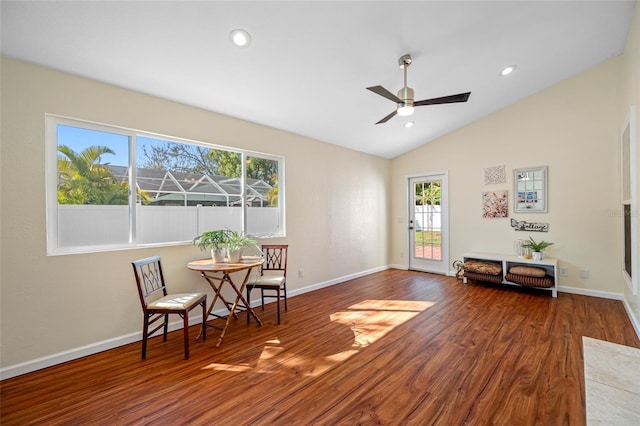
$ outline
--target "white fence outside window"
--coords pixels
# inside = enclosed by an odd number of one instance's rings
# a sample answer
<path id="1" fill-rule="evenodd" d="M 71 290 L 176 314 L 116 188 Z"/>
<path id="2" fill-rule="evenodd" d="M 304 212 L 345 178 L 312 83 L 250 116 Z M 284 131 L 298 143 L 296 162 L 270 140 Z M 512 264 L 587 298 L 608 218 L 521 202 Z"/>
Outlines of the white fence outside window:
<path id="1" fill-rule="evenodd" d="M 423 230 L 429 229 L 434 230 L 441 230 L 441 205 L 420 205 L 415 207 L 415 223 L 416 229 Z"/>
<path id="2" fill-rule="evenodd" d="M 240 207 L 178 206 L 147 206 L 137 205 L 137 235 L 138 245 L 173 242 L 189 242 L 203 231 L 226 228 L 236 230 L 242 229 L 241 218 L 241 211 Z M 58 205 L 58 239 L 60 247 L 73 247 L 103 245 L 121 245 L 129 242 L 129 205 Z M 252 236 L 271 235 L 276 234 L 280 229 L 278 207 L 248 207 L 247 212 L 247 234 Z"/>

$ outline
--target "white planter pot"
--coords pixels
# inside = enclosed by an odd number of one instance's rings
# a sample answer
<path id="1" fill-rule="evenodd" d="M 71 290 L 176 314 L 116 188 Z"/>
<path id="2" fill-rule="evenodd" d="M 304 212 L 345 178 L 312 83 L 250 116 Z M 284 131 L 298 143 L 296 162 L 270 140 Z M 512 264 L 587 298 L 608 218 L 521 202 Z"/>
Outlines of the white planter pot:
<path id="1" fill-rule="evenodd" d="M 533 260 L 542 260 L 543 255 L 542 252 L 534 252 L 536 251 L 532 252 L 532 256 Z"/>
<path id="2" fill-rule="evenodd" d="M 211 253 L 213 263 L 224 263 L 225 261 L 225 250 L 213 250 L 212 248 Z"/>
<path id="3" fill-rule="evenodd" d="M 232 251 L 229 252 L 229 263 L 239 263 L 242 253 L 243 250 L 241 248 L 240 250 L 236 250 Z"/>

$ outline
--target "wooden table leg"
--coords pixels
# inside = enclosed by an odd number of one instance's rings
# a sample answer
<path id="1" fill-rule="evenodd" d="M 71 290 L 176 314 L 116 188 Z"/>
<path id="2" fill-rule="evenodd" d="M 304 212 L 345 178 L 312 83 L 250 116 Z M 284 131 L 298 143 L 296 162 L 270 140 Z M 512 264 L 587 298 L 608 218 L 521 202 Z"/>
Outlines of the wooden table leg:
<path id="1" fill-rule="evenodd" d="M 217 342 L 216 347 L 219 347 L 222 341 L 231 320 L 231 318 L 235 312 L 235 307 L 236 309 L 238 298 L 237 300 L 237 296 L 235 301 L 231 308 L 227 307 L 230 311 L 230 313 L 227 317 L 227 319 Z M 231 279 L 230 275 L 225 273 L 221 281 L 223 282 L 225 281 L 229 282 L 230 286 L 237 292 L 235 285 Z"/>
<path id="2" fill-rule="evenodd" d="M 223 278 L 214 277 L 206 275 L 206 273 L 202 272 L 201 275 L 209 284 L 214 291 L 214 297 L 208 308 L 206 312 L 206 316 L 203 320 L 203 327 L 206 326 L 207 321 L 218 299 L 222 301 L 228 309 L 231 304 L 222 296 L 221 291 L 224 282 Z M 197 340 L 201 339 L 202 333 L 202 329 L 196 339 Z M 214 281 L 220 281 L 219 287 Z"/>
<path id="3" fill-rule="evenodd" d="M 257 323 L 261 326 L 262 322 L 259 318 L 246 299 L 243 294 L 249 279 L 252 268 L 262 265 L 261 261 L 248 264 L 249 265 L 235 264 L 216 270 L 200 270 L 201 275 L 209 284 L 215 293 L 214 297 L 207 310 L 205 318 L 203 318 L 203 325 L 197 339 L 201 338 L 203 331 L 207 325 L 207 321 L 218 299 L 220 299 L 229 311 L 229 314 L 226 319 L 225 324 L 221 331 L 216 347 L 219 347 L 225 335 L 231 320 L 232 316 L 237 319 L 236 309 L 241 301 L 247 310 L 255 319 Z M 222 291 L 225 282 L 227 281 L 236 294 L 235 300 L 231 303 L 224 298 Z M 246 270 L 246 274 L 239 288 L 233 281 L 230 274 L 234 272 L 238 272 L 241 270 Z M 222 273 L 222 277 L 211 275 L 214 273 Z M 199 270 L 195 267 L 190 267 L 190 269 Z"/>
<path id="4" fill-rule="evenodd" d="M 236 298 L 230 310 L 230 314 L 227 318 L 227 320 L 216 345 L 216 347 L 219 347 L 223 339 L 227 329 L 230 323 L 231 316 L 235 315 L 235 310 L 237 307 L 240 300 L 244 303 L 245 307 L 253 316 L 257 320 L 258 325 L 262 325 L 261 321 L 247 302 L 242 293 L 248 281 L 251 271 L 248 269 L 242 284 L 239 289 L 232 280 L 229 274 L 225 273 L 222 279 L 228 282 L 233 289 L 236 293 Z"/>

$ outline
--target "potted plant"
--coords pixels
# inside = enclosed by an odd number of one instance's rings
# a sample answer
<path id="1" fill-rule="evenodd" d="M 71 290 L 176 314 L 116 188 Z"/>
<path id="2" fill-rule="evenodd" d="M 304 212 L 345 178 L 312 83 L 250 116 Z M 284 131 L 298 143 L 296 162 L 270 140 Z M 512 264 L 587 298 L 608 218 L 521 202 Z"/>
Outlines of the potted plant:
<path id="1" fill-rule="evenodd" d="M 532 253 L 533 260 L 542 260 L 542 254 L 543 250 L 555 243 L 543 241 L 536 242 L 532 237 L 529 237 L 529 240 L 522 245 L 522 247 L 531 249 Z"/>
<path id="2" fill-rule="evenodd" d="M 211 250 L 211 255 L 214 263 L 220 263 L 224 262 L 227 248 L 228 234 L 228 230 L 213 230 L 204 232 L 200 235 L 194 238 L 193 244 L 198 246 L 202 251 Z"/>
<path id="3" fill-rule="evenodd" d="M 237 263 L 240 259 L 244 248 L 249 247 L 254 247 L 260 252 L 261 252 L 260 248 L 257 244 L 256 240 L 243 234 L 233 230 L 227 229 L 226 232 L 227 239 L 226 242 L 226 247 L 228 251 L 229 259 L 229 263 Z"/>

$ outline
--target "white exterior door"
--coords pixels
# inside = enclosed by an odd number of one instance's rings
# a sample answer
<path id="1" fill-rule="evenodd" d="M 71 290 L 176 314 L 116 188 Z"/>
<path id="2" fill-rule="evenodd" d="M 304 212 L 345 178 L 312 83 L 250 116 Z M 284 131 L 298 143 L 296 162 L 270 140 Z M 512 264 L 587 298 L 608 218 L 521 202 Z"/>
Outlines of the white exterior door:
<path id="1" fill-rule="evenodd" d="M 409 220 L 409 269 L 444 274 L 448 274 L 448 216 L 447 187 L 448 177 L 446 171 L 417 177 L 408 178 Z"/>

